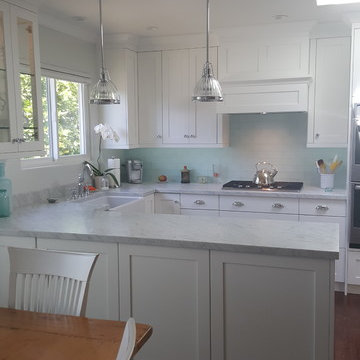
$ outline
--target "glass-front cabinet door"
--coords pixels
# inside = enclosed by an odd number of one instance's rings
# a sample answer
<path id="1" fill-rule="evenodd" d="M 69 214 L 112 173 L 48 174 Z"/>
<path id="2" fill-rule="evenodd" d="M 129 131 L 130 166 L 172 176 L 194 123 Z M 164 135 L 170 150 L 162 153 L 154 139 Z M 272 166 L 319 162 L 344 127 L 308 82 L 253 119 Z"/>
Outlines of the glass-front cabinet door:
<path id="1" fill-rule="evenodd" d="M 29 152 L 43 149 L 43 136 L 41 104 L 40 62 L 39 57 L 38 31 L 37 15 L 18 7 L 11 7 L 11 18 L 14 65 L 14 75 L 17 127 L 17 137 L 11 140 L 19 144 L 19 152 Z"/>
<path id="2" fill-rule="evenodd" d="M 0 2 L 0 155 L 19 151 L 18 150 L 18 145 L 11 140 L 17 137 L 17 127 L 15 105 L 15 98 L 13 66 L 10 25 L 10 8 L 8 4 Z"/>

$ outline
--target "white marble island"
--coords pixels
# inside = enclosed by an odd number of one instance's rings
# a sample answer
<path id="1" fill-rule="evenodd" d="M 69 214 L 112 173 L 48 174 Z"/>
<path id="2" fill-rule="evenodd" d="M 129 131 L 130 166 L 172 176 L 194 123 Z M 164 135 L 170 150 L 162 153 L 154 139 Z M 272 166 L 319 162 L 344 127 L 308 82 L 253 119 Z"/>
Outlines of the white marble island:
<path id="1" fill-rule="evenodd" d="M 339 251 L 337 225 L 280 221 L 147 214 L 127 215 L 90 209 L 78 203 L 59 203 L 59 204 L 19 209 L 9 219 L 0 219 L 1 259 L 1 289 L 6 288 L 4 273 L 6 262 L 5 246 L 33 246 L 69 250 L 95 251 L 101 253 L 91 281 L 87 316 L 125 319 L 131 315 L 141 322 L 147 322 L 154 326 L 154 338 L 137 356 L 141 359 L 168 359 L 170 354 L 177 359 L 189 358 L 193 359 L 234 360 L 242 357 L 252 359 L 332 359 L 333 319 L 333 291 L 334 263 Z"/>

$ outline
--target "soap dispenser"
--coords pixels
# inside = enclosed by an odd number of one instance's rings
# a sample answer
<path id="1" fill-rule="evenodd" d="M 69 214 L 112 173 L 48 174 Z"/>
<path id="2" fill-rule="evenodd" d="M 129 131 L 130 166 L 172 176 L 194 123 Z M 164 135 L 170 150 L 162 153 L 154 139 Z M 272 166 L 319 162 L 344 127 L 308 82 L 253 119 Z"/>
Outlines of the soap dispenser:
<path id="1" fill-rule="evenodd" d="M 10 216 L 11 208 L 11 204 L 12 188 L 10 179 L 5 178 L 5 164 L 4 162 L 0 162 L 0 217 L 6 217 Z"/>

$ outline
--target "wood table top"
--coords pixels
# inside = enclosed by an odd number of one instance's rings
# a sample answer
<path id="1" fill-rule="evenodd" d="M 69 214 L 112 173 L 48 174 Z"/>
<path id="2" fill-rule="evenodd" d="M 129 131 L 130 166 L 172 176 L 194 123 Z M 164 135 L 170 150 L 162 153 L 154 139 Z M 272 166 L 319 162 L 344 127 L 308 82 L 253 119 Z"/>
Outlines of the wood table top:
<path id="1" fill-rule="evenodd" d="M 101 360 L 109 360 L 116 359 L 126 322 L 94 319 L 72 316 L 48 314 L 4 308 L 0 308 L 0 360 L 40 360 L 44 359 L 51 360 Z M 138 352 L 152 334 L 152 327 L 144 324 L 136 324 L 136 343 L 134 353 Z"/>

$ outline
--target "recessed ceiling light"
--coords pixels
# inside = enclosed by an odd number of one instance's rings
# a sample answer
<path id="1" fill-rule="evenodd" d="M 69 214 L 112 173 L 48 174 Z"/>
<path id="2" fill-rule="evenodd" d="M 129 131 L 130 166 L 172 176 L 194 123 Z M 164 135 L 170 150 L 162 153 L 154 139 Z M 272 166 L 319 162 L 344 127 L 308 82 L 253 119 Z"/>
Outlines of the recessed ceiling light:
<path id="1" fill-rule="evenodd" d="M 316 0 L 318 6 L 327 5 L 336 5 L 347 4 L 360 3 L 360 0 Z"/>
<path id="2" fill-rule="evenodd" d="M 288 15 L 282 14 L 278 14 L 276 15 L 275 15 L 272 17 L 276 20 L 282 20 L 288 18 Z"/>
<path id="3" fill-rule="evenodd" d="M 153 31 L 154 32 L 158 30 L 158 27 L 156 26 L 150 26 L 146 28 L 148 31 Z"/>
<path id="4" fill-rule="evenodd" d="M 72 20 L 76 21 L 81 22 L 86 20 L 86 17 L 82 16 L 72 16 Z"/>

